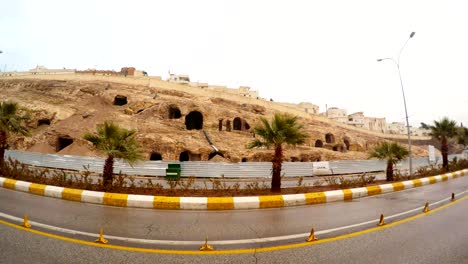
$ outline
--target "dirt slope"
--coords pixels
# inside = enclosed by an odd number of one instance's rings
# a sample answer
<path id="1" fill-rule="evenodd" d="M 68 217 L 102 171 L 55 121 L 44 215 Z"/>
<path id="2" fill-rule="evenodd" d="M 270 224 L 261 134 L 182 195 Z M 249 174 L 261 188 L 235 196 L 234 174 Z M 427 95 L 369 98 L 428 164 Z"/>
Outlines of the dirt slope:
<path id="1" fill-rule="evenodd" d="M 209 139 L 226 158 L 221 160 L 217 154 L 215 160 L 240 161 L 269 161 L 272 150 L 248 150 L 245 146 L 254 138 L 248 127 L 254 126 L 260 116 L 270 117 L 275 111 L 286 109 L 271 103 L 267 104 L 243 98 L 226 99 L 221 95 L 204 91 L 199 91 L 187 86 L 173 84 L 157 80 L 145 85 L 143 81 L 108 77 L 106 78 L 51 77 L 46 76 L 34 77 L 8 77 L 0 78 L 0 100 L 12 100 L 31 110 L 32 120 L 29 124 L 33 135 L 27 138 L 11 137 L 11 145 L 19 149 L 39 152 L 91 156 L 101 156 L 82 137 L 86 131 L 94 131 L 95 125 L 106 120 L 113 120 L 124 127 L 138 130 L 138 139 L 142 144 L 142 148 L 148 159 L 153 154 L 160 154 L 163 160 L 179 160 L 181 156 L 193 160 L 207 160 L 215 153 L 203 131 L 207 134 Z M 321 117 L 303 113 L 299 117 L 310 137 L 304 145 L 286 149 L 286 159 L 296 161 L 308 161 L 342 159 L 367 159 L 367 150 L 384 139 L 384 135 L 364 132 L 333 123 Z M 427 156 L 426 148 L 414 146 L 413 150 L 416 156 Z M 126 97 L 127 103 L 123 105 L 114 105 L 117 94 Z M 297 109 L 290 109 L 292 114 L 299 113 Z M 221 121 L 222 131 L 218 130 Z"/>

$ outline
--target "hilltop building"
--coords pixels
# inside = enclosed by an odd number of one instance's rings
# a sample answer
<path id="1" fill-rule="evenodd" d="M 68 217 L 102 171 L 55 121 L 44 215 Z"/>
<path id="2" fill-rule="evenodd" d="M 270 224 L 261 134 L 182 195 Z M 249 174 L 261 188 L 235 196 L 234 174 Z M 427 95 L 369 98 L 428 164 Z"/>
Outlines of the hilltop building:
<path id="1" fill-rule="evenodd" d="M 336 107 L 327 108 L 327 112 L 322 114 L 335 121 L 349 125 L 365 129 L 382 133 L 387 133 L 387 126 L 385 118 L 366 117 L 363 112 L 358 112 L 348 115 L 346 109 L 340 109 Z"/>

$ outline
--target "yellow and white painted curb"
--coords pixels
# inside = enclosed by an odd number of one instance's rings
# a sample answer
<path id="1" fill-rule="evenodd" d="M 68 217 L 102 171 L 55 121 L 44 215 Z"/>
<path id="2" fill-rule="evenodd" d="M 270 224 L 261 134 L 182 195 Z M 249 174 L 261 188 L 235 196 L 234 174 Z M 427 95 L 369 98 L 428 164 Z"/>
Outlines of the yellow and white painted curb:
<path id="1" fill-rule="evenodd" d="M 274 208 L 305 205 L 324 203 L 356 199 L 361 197 L 370 196 L 413 188 L 436 183 L 463 176 L 468 174 L 468 168 L 460 171 L 413 180 L 366 187 L 330 191 L 299 194 L 275 195 L 244 197 L 174 197 L 142 195 L 124 194 L 100 192 L 75 189 L 39 184 L 16 180 L 0 177 L 0 186 L 4 188 L 51 197 L 81 202 L 123 207 L 131 207 L 165 209 L 206 210 L 258 209 L 263 208 Z"/>

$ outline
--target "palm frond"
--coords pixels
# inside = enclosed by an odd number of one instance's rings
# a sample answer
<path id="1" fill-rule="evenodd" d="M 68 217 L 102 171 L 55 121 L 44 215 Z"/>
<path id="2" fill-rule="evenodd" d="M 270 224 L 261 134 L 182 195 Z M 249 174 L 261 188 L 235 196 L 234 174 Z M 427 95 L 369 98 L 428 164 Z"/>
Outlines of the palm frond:
<path id="1" fill-rule="evenodd" d="M 306 138 L 309 136 L 303 132 L 303 125 L 298 123 L 297 117 L 287 114 L 275 113 L 271 120 L 267 120 L 266 118 L 262 117 L 260 118 L 260 122 L 255 126 L 254 130 L 255 134 L 262 138 L 261 141 L 257 139 L 252 142 L 247 146 L 250 148 L 264 146 L 283 144 L 296 145 L 304 143 Z"/>
<path id="2" fill-rule="evenodd" d="M 19 115 L 19 107 L 17 103 L 13 102 L 0 102 L 0 130 L 6 132 L 10 132 L 19 134 L 27 136 L 30 135 L 29 130 L 23 125 L 23 121 L 29 120 L 29 115 Z"/>
<path id="3" fill-rule="evenodd" d="M 83 137 L 84 139 L 89 141 L 99 150 L 105 153 L 106 155 L 125 160 L 131 164 L 133 164 L 137 161 L 143 158 L 139 145 L 135 137 L 136 135 L 136 130 L 127 130 L 109 121 L 96 125 L 96 133 L 85 133 Z"/>
<path id="4" fill-rule="evenodd" d="M 386 160 L 391 162 L 395 164 L 404 159 L 409 155 L 409 151 L 405 148 L 395 142 L 382 142 L 381 144 L 377 145 L 374 149 L 369 152 L 369 157 L 372 158 L 376 158 L 382 160 Z"/>

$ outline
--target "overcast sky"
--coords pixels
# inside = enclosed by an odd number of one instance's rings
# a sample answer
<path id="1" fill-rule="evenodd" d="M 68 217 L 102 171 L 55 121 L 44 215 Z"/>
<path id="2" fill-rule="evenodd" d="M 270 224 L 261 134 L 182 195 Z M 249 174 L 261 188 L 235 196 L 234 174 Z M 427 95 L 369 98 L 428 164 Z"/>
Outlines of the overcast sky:
<path id="1" fill-rule="evenodd" d="M 386 117 L 387 122 L 404 122 L 403 98 L 396 65 L 389 61 L 376 62 L 378 58 L 391 57 L 397 59 L 400 49 L 413 30 L 417 33 L 407 44 L 400 58 L 400 66 L 407 102 L 410 123 L 417 127 L 421 121 L 427 123 L 445 116 L 468 125 L 468 2 L 464 0 L 415 1 L 405 0 L 380 1 L 376 0 L 278 1 L 233 0 L 229 1 L 216 0 L 118 1 L 15 0 L 11 1 L 3 0 L 0 9 L 0 64 L 2 71 L 27 70 L 39 65 L 54 68 L 86 69 L 90 68 L 119 70 L 124 66 L 132 66 L 146 71 L 151 75 L 167 78 L 168 72 L 189 75 L 191 80 L 233 87 L 246 86 L 259 91 L 261 97 L 286 102 L 310 102 L 319 106 L 321 112 L 325 111 L 325 105 L 347 109 L 348 114 L 363 111 L 366 116 Z"/>

